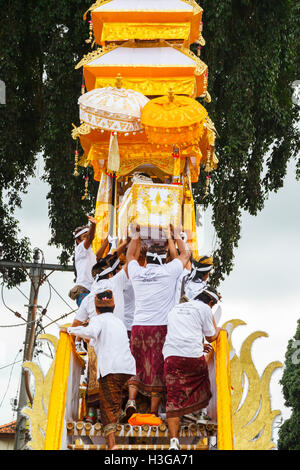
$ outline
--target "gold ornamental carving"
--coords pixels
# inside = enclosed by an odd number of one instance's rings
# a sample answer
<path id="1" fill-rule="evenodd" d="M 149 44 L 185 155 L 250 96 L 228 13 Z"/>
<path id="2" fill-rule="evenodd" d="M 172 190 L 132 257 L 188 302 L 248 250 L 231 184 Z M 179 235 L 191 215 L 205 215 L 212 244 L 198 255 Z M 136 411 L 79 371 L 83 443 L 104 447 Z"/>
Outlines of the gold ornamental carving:
<path id="1" fill-rule="evenodd" d="M 272 410 L 271 406 L 270 389 L 269 391 L 271 377 L 276 368 L 282 368 L 282 363 L 277 361 L 269 364 L 265 369 L 261 377 L 259 375 L 252 359 L 251 351 L 253 343 L 257 338 L 264 337 L 268 337 L 267 333 L 260 331 L 255 332 L 251 334 L 246 338 L 241 347 L 240 356 L 238 357 L 232 345 L 231 336 L 235 328 L 247 324 L 241 320 L 232 320 L 225 323 L 224 328 L 231 323 L 232 329 L 228 338 L 230 350 L 231 364 L 232 406 L 233 420 L 234 444 L 234 450 L 270 450 L 276 446 L 272 441 L 272 429 L 274 418 L 281 413 L 279 410 Z M 244 399 L 245 391 L 248 392 Z"/>
<path id="2" fill-rule="evenodd" d="M 27 445 L 33 450 L 42 450 L 44 447 L 45 435 L 47 426 L 48 410 L 54 371 L 55 357 L 58 343 L 58 339 L 54 335 L 45 334 L 39 336 L 38 340 L 47 340 L 54 346 L 54 357 L 50 367 L 45 377 L 40 367 L 35 362 L 27 362 L 23 363 L 23 368 L 31 371 L 35 380 L 35 390 L 32 408 L 27 407 L 23 410 L 23 414 L 29 418 L 30 422 L 30 431 L 32 439 Z"/>

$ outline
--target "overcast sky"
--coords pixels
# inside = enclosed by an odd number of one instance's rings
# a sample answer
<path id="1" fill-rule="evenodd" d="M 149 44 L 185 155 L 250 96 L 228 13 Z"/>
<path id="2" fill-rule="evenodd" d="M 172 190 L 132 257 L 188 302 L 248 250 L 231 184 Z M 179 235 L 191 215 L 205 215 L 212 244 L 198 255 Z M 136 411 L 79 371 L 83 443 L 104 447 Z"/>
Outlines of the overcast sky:
<path id="1" fill-rule="evenodd" d="M 223 313 L 220 324 L 231 319 L 242 319 L 247 325 L 236 328 L 233 337 L 234 346 L 238 353 L 241 345 L 248 335 L 257 330 L 266 332 L 270 337 L 258 339 L 253 345 L 252 354 L 254 362 L 260 375 L 268 364 L 273 361 L 284 361 L 288 340 L 292 338 L 296 332 L 297 320 L 300 316 L 299 271 L 300 260 L 299 239 L 300 227 L 299 206 L 300 183 L 294 179 L 295 164 L 290 163 L 284 188 L 276 194 L 272 194 L 267 202 L 263 211 L 257 217 L 252 217 L 247 214 L 243 214 L 242 236 L 236 253 L 234 270 L 220 287 Z M 3 328 L 4 325 L 13 325 L 21 323 L 4 305 L 0 297 L 0 405 L 0 426 L 16 418 L 10 406 L 10 399 L 15 398 L 19 383 L 21 362 L 13 367 L 2 368 L 14 361 L 18 351 L 23 347 L 25 327 Z M 40 179 L 42 168 L 42 162 L 40 162 L 36 177 L 30 186 L 28 194 L 24 197 L 23 208 L 17 212 L 20 222 L 21 234 L 30 238 L 33 247 L 39 247 L 44 251 L 46 263 L 57 263 L 58 250 L 47 245 L 50 235 L 46 196 L 48 187 Z M 76 304 L 66 295 L 73 284 L 73 273 L 54 273 L 48 278 L 63 300 L 52 290 L 48 313 L 50 319 L 55 319 L 75 308 Z M 282 375 L 282 370 L 276 370 L 271 381 L 272 409 L 280 409 L 285 420 L 291 411 L 285 408 L 279 381 Z M 27 299 L 16 289 L 9 291 L 5 288 L 3 292 L 5 302 L 11 309 L 19 311 L 26 319 L 27 313 Z M 213 231 L 209 223 L 209 212 L 205 219 L 205 251 L 210 252 L 213 242 Z M 49 288 L 46 284 L 41 288 L 38 305 L 45 306 L 49 299 Z M 56 325 L 47 328 L 48 333 L 58 336 L 58 329 Z M 20 288 L 28 297 L 30 288 L 29 283 L 24 283 Z M 66 320 L 72 322 L 74 313 Z M 43 324 L 47 325 L 50 320 L 46 319 Z M 16 360 L 23 358 L 20 353 Z"/>

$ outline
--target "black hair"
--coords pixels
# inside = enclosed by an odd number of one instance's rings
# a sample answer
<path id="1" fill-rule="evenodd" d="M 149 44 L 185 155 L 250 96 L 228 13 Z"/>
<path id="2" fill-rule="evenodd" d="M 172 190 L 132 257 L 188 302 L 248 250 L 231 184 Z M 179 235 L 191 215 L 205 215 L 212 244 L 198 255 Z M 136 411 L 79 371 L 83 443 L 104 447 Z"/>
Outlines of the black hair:
<path id="1" fill-rule="evenodd" d="M 106 298 L 112 299 L 113 295 L 112 291 L 108 290 L 97 294 L 96 296 L 98 300 L 102 300 L 104 296 L 105 297 L 108 297 Z"/>
<path id="2" fill-rule="evenodd" d="M 114 254 L 107 255 L 107 260 L 108 266 L 112 268 L 114 264 L 115 264 L 118 259 L 118 255 L 117 252 L 112 253 Z M 120 271 L 121 267 L 121 266 L 120 262 L 112 272 L 113 276 Z"/>
<path id="3" fill-rule="evenodd" d="M 149 247 L 148 251 L 154 254 L 160 255 L 164 255 L 166 254 L 166 250 L 164 246 L 156 244 Z M 147 264 L 156 264 L 160 265 L 161 264 L 159 260 L 158 259 L 154 259 L 153 256 L 146 256 Z M 166 258 L 162 258 L 161 261 L 163 265 L 166 261 Z"/>
<path id="4" fill-rule="evenodd" d="M 94 278 L 97 274 L 101 274 L 105 269 L 109 267 L 109 265 L 106 258 L 101 258 L 92 268 L 91 273 L 92 271 L 92 275 Z M 105 279 L 109 278 L 108 277 L 108 274 L 100 278 Z"/>
<path id="5" fill-rule="evenodd" d="M 82 234 L 80 237 L 76 237 L 77 234 L 84 229 L 89 229 L 89 226 L 86 225 L 86 226 L 77 227 L 74 232 L 75 236 L 75 241 L 77 240 L 81 240 L 82 236 Z"/>
<path id="6" fill-rule="evenodd" d="M 96 311 L 97 310 L 101 313 L 109 312 L 113 313 L 115 307 L 104 306 L 102 307 L 96 307 Z"/>
<path id="7" fill-rule="evenodd" d="M 102 297 L 107 297 L 108 299 L 112 299 L 113 297 L 113 293 L 111 290 L 107 289 L 106 291 L 99 293 L 96 296 L 98 300 L 102 300 L 104 298 Z M 96 310 L 97 308 L 101 313 L 108 312 L 113 312 L 115 307 L 113 306 L 104 306 L 98 307 L 100 306 L 96 306 Z"/>
<path id="8" fill-rule="evenodd" d="M 207 288 L 197 296 L 196 295 L 195 300 L 198 300 L 204 302 L 205 304 L 209 304 L 212 300 L 213 304 L 211 305 L 214 306 L 218 301 L 213 297 L 208 294 L 207 291 L 209 291 L 213 293 L 220 299 L 220 296 L 218 292 L 213 288 L 209 286 L 207 286 Z"/>
<path id="9" fill-rule="evenodd" d="M 199 280 L 197 279 L 203 280 L 206 275 L 209 274 L 209 271 L 197 271 L 195 274 L 195 275 L 193 279 L 194 281 Z"/>

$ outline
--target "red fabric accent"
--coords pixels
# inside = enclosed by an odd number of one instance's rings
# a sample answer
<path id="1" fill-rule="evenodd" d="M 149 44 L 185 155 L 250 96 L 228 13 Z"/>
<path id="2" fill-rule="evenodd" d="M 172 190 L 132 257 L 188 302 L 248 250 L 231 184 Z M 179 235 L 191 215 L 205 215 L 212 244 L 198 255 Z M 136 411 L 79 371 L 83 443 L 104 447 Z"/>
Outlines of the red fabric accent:
<path id="1" fill-rule="evenodd" d="M 162 350 L 167 332 L 167 328 L 166 324 L 161 326 L 133 326 L 131 332 L 131 350 L 136 362 L 136 376 L 131 378 L 129 381 L 129 385 L 135 386 L 143 394 L 149 396 L 164 393 L 166 390 L 164 378 L 164 359 L 162 354 Z"/>
<path id="2" fill-rule="evenodd" d="M 164 371 L 167 390 L 167 397 L 166 410 L 167 418 L 175 417 L 179 417 L 192 412 L 197 411 L 207 406 L 212 395 L 211 392 L 207 364 L 203 355 L 201 358 L 192 358 L 171 356 L 166 359 L 164 367 Z"/>

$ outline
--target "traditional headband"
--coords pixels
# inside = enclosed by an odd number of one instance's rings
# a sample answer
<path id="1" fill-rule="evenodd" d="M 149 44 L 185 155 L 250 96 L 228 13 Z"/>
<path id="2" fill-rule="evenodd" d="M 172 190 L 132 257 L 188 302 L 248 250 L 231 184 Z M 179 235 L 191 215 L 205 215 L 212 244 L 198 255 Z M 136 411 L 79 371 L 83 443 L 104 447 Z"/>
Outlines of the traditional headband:
<path id="1" fill-rule="evenodd" d="M 214 267 L 212 266 L 198 267 L 193 266 L 192 271 L 189 277 L 189 280 L 195 279 L 194 278 L 197 272 L 209 272 Z"/>
<path id="2" fill-rule="evenodd" d="M 193 297 L 191 300 L 193 300 L 199 295 L 203 293 L 205 293 L 209 296 L 213 298 L 218 302 L 220 299 L 216 294 L 212 292 L 204 285 Z"/>
<path id="3" fill-rule="evenodd" d="M 74 235 L 75 239 L 79 237 L 85 233 L 86 233 L 90 230 L 87 228 L 82 229 L 80 232 L 79 232 L 75 234 Z"/>
<path id="4" fill-rule="evenodd" d="M 97 278 L 97 282 L 99 282 L 103 276 L 104 276 L 112 272 L 116 269 L 120 262 L 118 258 L 115 263 L 111 266 L 105 269 L 105 270 L 98 274 Z"/>
<path id="5" fill-rule="evenodd" d="M 160 255 L 156 253 L 148 252 L 146 254 L 147 258 L 148 256 L 153 258 L 153 260 L 158 260 L 161 265 L 162 263 L 162 259 L 166 259 L 167 255 L 166 254 L 162 254 Z"/>
<path id="6" fill-rule="evenodd" d="M 205 289 L 201 292 L 203 292 L 210 296 L 211 297 L 212 297 L 218 302 L 220 300 L 217 294 L 216 294 L 212 292 L 208 289 Z"/>

